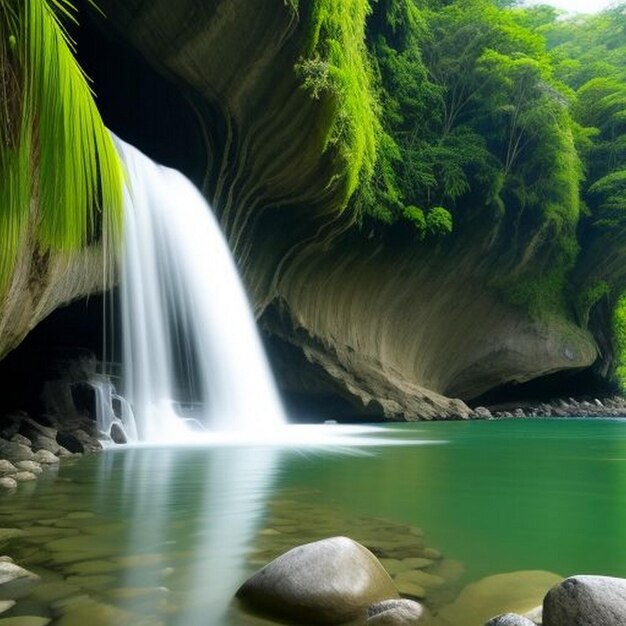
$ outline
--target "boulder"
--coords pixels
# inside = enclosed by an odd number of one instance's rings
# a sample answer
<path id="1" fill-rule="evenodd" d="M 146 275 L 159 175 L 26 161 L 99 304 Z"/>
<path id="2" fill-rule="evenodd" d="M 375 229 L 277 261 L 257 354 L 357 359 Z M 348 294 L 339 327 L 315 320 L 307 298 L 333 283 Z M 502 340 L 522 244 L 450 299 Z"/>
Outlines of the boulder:
<path id="1" fill-rule="evenodd" d="M 59 462 L 59 458 L 52 453 L 46 450 L 41 449 L 37 451 L 34 456 L 34 460 L 41 464 L 55 464 Z"/>
<path id="2" fill-rule="evenodd" d="M 368 613 L 367 626 L 410 626 L 425 623 L 430 617 L 428 610 L 419 603 L 405 599 L 390 599 L 371 605 L 368 609 Z"/>
<path id="3" fill-rule="evenodd" d="M 32 442 L 30 439 L 19 433 L 15 433 L 10 439 L 10 441 L 23 445 L 30 448 L 32 447 Z"/>
<path id="4" fill-rule="evenodd" d="M 34 586 L 39 583 L 40 577 L 13 563 L 7 562 L 0 562 L 0 600 L 13 600 L 18 599 L 28 594 Z"/>
<path id="5" fill-rule="evenodd" d="M 20 471 L 11 477 L 18 482 L 26 482 L 36 480 L 37 476 L 33 473 L 28 471 Z"/>
<path id="6" fill-rule="evenodd" d="M 35 474 L 42 474 L 43 470 L 40 464 L 34 461 L 20 461 L 16 463 L 16 468 L 23 471 L 28 472 Z"/>
<path id="7" fill-rule="evenodd" d="M 4 459 L 0 459 L 0 475 L 12 474 L 18 471 L 15 465 L 9 461 Z"/>
<path id="8" fill-rule="evenodd" d="M 34 453 L 30 448 L 22 444 L 10 441 L 0 439 L 0 458 L 7 459 L 13 462 L 24 460 L 34 460 Z"/>
<path id="9" fill-rule="evenodd" d="M 543 626 L 623 626 L 626 622 L 626 579 L 598 576 L 574 576 L 553 587 L 544 598 L 543 609 Z"/>
<path id="10" fill-rule="evenodd" d="M 9 490 L 11 489 L 15 489 L 17 486 L 17 481 L 12 477 L 8 476 L 5 476 L 0 478 L 0 488 Z"/>
<path id="11" fill-rule="evenodd" d="M 127 444 L 127 438 L 126 434 L 123 429 L 119 424 L 114 422 L 111 427 L 110 436 L 114 443 L 119 444 Z"/>
<path id="12" fill-rule="evenodd" d="M 85 452 L 85 448 L 82 442 L 76 437 L 72 434 L 68 432 L 62 431 L 58 431 L 56 438 L 57 443 L 64 449 L 65 449 L 71 453 L 81 453 L 81 454 Z"/>
<path id="13" fill-rule="evenodd" d="M 497 616 L 488 621 L 484 626 L 536 626 L 534 622 L 521 615 L 513 613 L 505 613 Z"/>
<path id="14" fill-rule="evenodd" d="M 271 562 L 246 581 L 237 592 L 237 597 L 250 608 L 274 617 L 308 623 L 336 624 L 367 616 L 367 607 L 380 601 L 398 597 L 398 593 L 390 577 L 373 554 L 363 546 L 346 537 L 334 537 L 296 547 Z"/>
<path id="15" fill-rule="evenodd" d="M 33 433 L 31 438 L 32 440 L 32 446 L 33 450 L 37 451 L 42 450 L 46 450 L 53 454 L 58 454 L 60 447 L 56 440 L 56 433 L 54 438 L 48 436 L 40 433 Z"/>

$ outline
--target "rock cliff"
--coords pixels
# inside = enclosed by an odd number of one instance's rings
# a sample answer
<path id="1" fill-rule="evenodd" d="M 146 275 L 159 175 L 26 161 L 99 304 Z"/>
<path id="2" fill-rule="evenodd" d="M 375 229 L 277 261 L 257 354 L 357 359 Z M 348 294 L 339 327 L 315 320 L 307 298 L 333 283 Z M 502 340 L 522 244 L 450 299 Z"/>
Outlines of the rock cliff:
<path id="1" fill-rule="evenodd" d="M 566 312 L 534 317 L 525 309 L 506 302 L 492 277 L 503 264 L 503 239 L 494 237 L 494 223 L 487 218 L 461 220 L 448 238 L 420 241 L 390 229 L 387 233 L 369 231 L 359 224 L 357 211 L 346 205 L 346 157 L 329 140 L 329 122 L 337 113 L 338 101 L 324 95 L 314 98 L 304 88 L 297 68 L 309 43 L 310 4 L 283 0 L 152 0 L 99 0 L 107 18 L 99 23 L 103 30 L 130 43 L 155 70 L 177 85 L 197 110 L 211 153 L 204 188 L 221 220 L 266 333 L 298 356 L 279 363 L 283 387 L 296 391 L 317 388 L 350 400 L 356 414 L 413 419 L 466 414 L 465 402 L 506 382 L 523 382 L 554 372 L 590 368 L 599 356 L 595 337 Z M 68 266 L 58 288 L 50 289 L 53 276 L 61 276 L 59 262 L 51 262 L 45 286 L 32 285 L 28 267 L 21 272 L 0 324 L 3 350 L 14 346 L 35 322 L 61 302 L 81 295 L 98 287 L 97 273 L 79 272 L 80 280 L 71 279 L 82 262 L 79 258 Z M 537 244 L 529 232 L 528 246 Z"/>

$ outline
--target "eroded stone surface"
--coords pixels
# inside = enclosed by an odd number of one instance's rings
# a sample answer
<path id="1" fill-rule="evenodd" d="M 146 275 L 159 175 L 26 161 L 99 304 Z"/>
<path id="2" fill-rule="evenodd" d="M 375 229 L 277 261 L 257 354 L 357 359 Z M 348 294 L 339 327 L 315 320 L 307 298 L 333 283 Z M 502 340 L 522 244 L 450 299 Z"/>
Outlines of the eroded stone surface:
<path id="1" fill-rule="evenodd" d="M 416 602 L 405 599 L 396 600 L 392 599 L 380 602 L 370 606 L 368 609 L 368 615 L 367 626 L 415 626 L 425 623 L 430 617 L 428 610 L 422 605 Z"/>

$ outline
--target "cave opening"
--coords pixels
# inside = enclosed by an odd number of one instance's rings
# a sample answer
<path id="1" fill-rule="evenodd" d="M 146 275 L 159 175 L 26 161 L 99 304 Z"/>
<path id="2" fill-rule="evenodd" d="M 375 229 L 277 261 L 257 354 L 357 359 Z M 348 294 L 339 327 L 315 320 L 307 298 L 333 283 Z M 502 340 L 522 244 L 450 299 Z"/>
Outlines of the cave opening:
<path id="1" fill-rule="evenodd" d="M 208 149 L 199 117 L 192 103 L 175 84 L 157 72 L 128 43 L 102 28 L 103 18 L 96 15 L 86 2 L 79 2 L 78 25 L 69 25 L 70 33 L 76 44 L 78 62 L 89 77 L 99 110 L 106 125 L 114 134 L 131 143 L 161 164 L 178 169 L 201 187 L 205 182 L 209 160 Z M 44 382 L 57 375 L 56 368 L 60 361 L 92 354 L 99 361 L 120 362 L 119 317 L 116 288 L 108 293 L 92 295 L 72 302 L 54 311 L 31 330 L 24 340 L 0 361 L 0 414 L 22 409 L 33 415 L 40 415 L 44 409 L 41 394 Z"/>
<path id="2" fill-rule="evenodd" d="M 467 401 L 468 405 L 473 408 L 483 406 L 493 410 L 506 410 L 529 407 L 542 403 L 548 403 L 561 399 L 573 398 L 578 401 L 591 401 L 613 395 L 618 392 L 617 387 L 598 374 L 594 367 L 572 372 L 558 372 L 544 376 L 522 383 L 507 383 L 499 386 L 473 399 Z"/>

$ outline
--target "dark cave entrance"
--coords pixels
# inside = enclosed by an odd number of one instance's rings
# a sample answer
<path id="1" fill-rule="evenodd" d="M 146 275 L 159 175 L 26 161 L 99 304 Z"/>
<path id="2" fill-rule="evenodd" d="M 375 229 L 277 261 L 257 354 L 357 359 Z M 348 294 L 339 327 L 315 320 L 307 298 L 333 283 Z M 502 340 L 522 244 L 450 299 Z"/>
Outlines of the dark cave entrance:
<path id="1" fill-rule="evenodd" d="M 466 401 L 473 408 L 483 406 L 500 410 L 508 410 L 512 408 L 522 408 L 565 398 L 573 398 L 579 401 L 585 400 L 590 401 L 596 398 L 601 398 L 616 394 L 618 390 L 616 386 L 600 376 L 593 367 L 573 372 L 559 372 L 541 377 L 524 383 L 508 383 L 495 388 L 476 398 Z"/>

